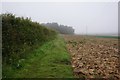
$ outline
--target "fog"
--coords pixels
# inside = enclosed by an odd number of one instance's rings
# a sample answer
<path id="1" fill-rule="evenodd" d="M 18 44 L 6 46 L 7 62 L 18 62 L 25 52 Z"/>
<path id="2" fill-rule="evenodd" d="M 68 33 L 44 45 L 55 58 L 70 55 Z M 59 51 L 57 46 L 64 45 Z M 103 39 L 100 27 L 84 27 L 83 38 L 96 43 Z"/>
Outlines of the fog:
<path id="1" fill-rule="evenodd" d="M 17 16 L 31 17 L 32 20 L 41 23 L 47 23 L 56 22 L 59 24 L 61 24 L 71 26 L 75 29 L 75 33 L 78 34 L 98 34 L 117 35 L 118 33 L 118 3 L 116 2 L 33 2 L 3 2 L 2 5 L 2 13 L 7 13 L 5 12 L 13 13 Z"/>

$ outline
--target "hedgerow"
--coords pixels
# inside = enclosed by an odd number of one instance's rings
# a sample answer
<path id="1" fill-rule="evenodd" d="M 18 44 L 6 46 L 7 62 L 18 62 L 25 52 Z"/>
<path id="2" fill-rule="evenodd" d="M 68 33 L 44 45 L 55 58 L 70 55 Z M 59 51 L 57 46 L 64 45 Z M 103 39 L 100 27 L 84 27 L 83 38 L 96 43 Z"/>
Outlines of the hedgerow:
<path id="1" fill-rule="evenodd" d="M 0 16 L 2 16 L 2 52 L 3 64 L 5 64 L 16 65 L 17 61 L 26 57 L 29 53 L 29 51 L 33 50 L 33 49 L 37 48 L 37 45 L 39 45 L 39 46 L 45 43 L 46 42 L 51 40 L 54 39 L 57 33 L 53 30 L 48 29 L 42 25 L 40 25 L 40 24 L 36 22 L 31 22 L 33 21 L 29 18 L 20 17 L 16 17 L 15 15 L 8 13 L 6 14 L 1 14 Z"/>

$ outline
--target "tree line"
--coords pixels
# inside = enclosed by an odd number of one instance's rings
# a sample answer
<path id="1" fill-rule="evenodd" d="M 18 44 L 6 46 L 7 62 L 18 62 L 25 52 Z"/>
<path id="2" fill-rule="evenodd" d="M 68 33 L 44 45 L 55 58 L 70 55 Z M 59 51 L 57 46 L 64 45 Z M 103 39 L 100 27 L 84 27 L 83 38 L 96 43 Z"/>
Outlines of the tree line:
<path id="1" fill-rule="evenodd" d="M 43 23 L 41 24 L 47 27 L 55 30 L 62 34 L 74 34 L 74 30 L 75 31 L 71 26 L 59 25 L 58 23 L 52 22 L 54 23 Z"/>

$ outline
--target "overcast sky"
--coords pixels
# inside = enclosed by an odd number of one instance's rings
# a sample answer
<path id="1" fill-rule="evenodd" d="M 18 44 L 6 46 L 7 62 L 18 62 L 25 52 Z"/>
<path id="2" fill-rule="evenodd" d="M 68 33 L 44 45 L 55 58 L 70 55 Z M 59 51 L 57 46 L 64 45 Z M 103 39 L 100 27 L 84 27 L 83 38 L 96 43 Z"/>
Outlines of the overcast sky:
<path id="1" fill-rule="evenodd" d="M 74 30 L 75 28 L 75 33 L 80 34 L 86 34 L 87 31 L 87 34 L 117 34 L 118 32 L 118 3 L 116 2 L 55 2 L 36 2 L 32 3 L 34 2 L 29 3 L 31 2 L 5 2 L 3 3 L 2 4 L 2 11 L 3 13 L 7 12 L 16 14 L 18 16 L 31 17 L 32 20 L 35 21 L 42 23 L 52 22 L 56 22 L 60 24 L 66 25 L 73 26 Z"/>

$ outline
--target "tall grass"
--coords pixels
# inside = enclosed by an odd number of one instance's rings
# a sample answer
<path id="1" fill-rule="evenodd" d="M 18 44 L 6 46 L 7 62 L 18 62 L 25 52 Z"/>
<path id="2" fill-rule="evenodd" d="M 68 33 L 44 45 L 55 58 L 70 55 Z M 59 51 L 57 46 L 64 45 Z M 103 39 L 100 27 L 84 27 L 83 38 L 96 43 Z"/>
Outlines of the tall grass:
<path id="1" fill-rule="evenodd" d="M 56 39 L 49 41 L 45 43 L 41 46 L 40 46 L 32 51 L 30 55 L 28 55 L 26 59 L 20 61 L 19 64 L 23 66 L 19 69 L 13 69 L 9 66 L 5 66 L 6 70 L 5 68 L 4 70 L 3 78 L 29 78 L 27 79 L 32 78 L 41 78 L 39 79 L 44 78 L 73 78 L 73 74 L 70 60 L 70 56 L 67 51 L 66 48 L 66 46 L 64 40 L 59 36 L 57 36 Z"/>

